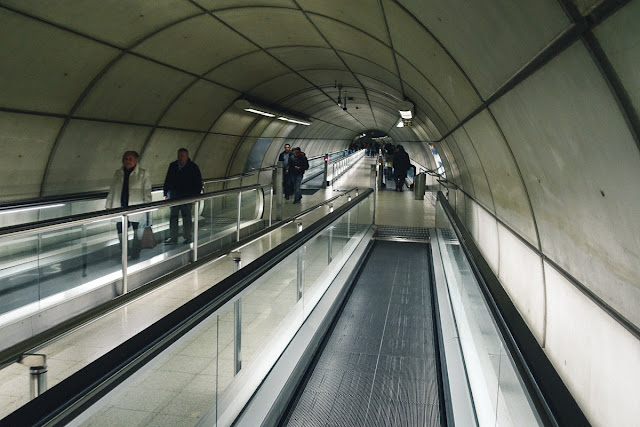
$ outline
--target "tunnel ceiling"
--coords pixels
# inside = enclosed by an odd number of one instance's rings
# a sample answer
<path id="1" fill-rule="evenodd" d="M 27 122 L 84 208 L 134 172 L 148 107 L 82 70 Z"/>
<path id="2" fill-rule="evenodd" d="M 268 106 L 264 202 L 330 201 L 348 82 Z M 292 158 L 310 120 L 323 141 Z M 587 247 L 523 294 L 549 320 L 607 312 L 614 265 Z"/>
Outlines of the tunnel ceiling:
<path id="1" fill-rule="evenodd" d="M 237 1 L 187 0 L 89 1 L 3 0 L 0 13 L 7 55 L 14 49 L 30 52 L 31 57 L 21 55 L 2 77 L 16 82 L 3 97 L 9 107 L 97 119 L 148 124 L 206 131 L 237 97 L 245 97 L 273 107 L 280 107 L 310 118 L 315 126 L 306 133 L 347 139 L 367 129 L 378 129 L 399 140 L 437 139 L 460 121 L 569 24 L 563 11 L 555 0 L 474 2 L 442 0 L 425 1 L 355 0 L 345 1 L 291 0 Z M 399 118 L 396 105 L 400 100 L 411 100 L 416 108 L 415 130 L 394 127 Z M 350 98 L 347 112 L 338 107 L 336 81 L 343 86 L 342 95 Z M 30 67 L 29 75 L 17 75 Z"/>

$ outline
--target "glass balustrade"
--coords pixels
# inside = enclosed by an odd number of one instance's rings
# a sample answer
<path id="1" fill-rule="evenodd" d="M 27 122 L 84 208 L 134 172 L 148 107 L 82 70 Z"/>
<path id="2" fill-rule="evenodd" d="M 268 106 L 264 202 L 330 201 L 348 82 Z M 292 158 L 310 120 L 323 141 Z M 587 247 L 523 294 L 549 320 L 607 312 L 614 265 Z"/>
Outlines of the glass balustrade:
<path id="1" fill-rule="evenodd" d="M 99 401 L 74 422 L 78 425 L 119 422 L 150 425 L 161 424 L 195 425 L 199 422 L 209 425 L 230 425 L 274 364 L 373 223 L 373 193 L 266 272 L 231 300 L 199 324 Z M 128 417 L 129 411 L 135 411 L 134 419 Z"/>
<path id="2" fill-rule="evenodd" d="M 537 412 L 499 329 L 484 298 L 463 250 L 449 221 L 439 201 L 436 207 L 437 240 L 439 246 L 433 250 L 440 250 L 448 290 L 467 372 L 467 376 L 478 420 L 479 426 L 539 426 L 544 425 Z"/>

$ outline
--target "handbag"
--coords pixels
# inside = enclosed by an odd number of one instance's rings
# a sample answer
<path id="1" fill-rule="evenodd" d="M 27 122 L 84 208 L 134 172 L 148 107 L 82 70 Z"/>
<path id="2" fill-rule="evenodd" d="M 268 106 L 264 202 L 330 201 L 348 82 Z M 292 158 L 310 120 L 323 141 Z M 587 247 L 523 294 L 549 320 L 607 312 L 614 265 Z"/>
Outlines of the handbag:
<path id="1" fill-rule="evenodd" d="M 151 226 L 147 226 L 144 230 L 141 241 L 141 248 L 144 249 L 151 249 L 155 247 L 157 243 L 152 229 Z"/>

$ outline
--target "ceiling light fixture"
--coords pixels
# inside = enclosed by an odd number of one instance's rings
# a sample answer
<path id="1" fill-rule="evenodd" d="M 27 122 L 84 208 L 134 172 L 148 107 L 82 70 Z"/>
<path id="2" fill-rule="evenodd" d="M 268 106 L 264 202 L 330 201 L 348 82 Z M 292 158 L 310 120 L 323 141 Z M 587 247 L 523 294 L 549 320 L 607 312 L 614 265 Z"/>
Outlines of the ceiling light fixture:
<path id="1" fill-rule="evenodd" d="M 412 103 L 408 101 L 404 101 L 400 103 L 399 103 L 397 107 L 401 117 L 404 119 L 412 119 L 413 117 L 413 107 L 414 107 Z"/>
<path id="2" fill-rule="evenodd" d="M 263 107 L 259 105 L 252 103 L 247 100 L 243 99 L 239 99 L 235 101 L 234 105 L 238 108 L 251 113 L 257 114 L 268 117 L 277 117 L 277 119 L 292 123 L 309 126 L 313 123 L 300 117 L 287 113 L 282 112 L 269 108 Z"/>
<path id="3" fill-rule="evenodd" d="M 396 127 L 402 128 L 403 126 L 404 128 L 404 123 L 402 118 L 401 118 L 396 125 Z"/>

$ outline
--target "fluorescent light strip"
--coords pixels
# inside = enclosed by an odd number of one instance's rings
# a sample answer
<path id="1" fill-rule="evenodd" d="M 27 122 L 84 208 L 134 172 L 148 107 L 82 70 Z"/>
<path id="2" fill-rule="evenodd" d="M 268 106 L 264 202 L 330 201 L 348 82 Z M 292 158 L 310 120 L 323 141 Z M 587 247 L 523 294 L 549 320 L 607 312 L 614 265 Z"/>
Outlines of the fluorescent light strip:
<path id="1" fill-rule="evenodd" d="M 288 118 L 283 116 L 281 116 L 277 119 L 290 122 L 307 126 L 311 124 L 312 123 L 300 121 L 293 119 Z"/>
<path id="2" fill-rule="evenodd" d="M 65 204 L 53 204 L 55 205 L 39 206 L 26 208 L 18 209 L 13 210 L 13 209 L 6 210 L 2 211 L 0 211 L 0 215 L 5 214 L 10 214 L 34 210 L 46 209 L 65 206 Z"/>
<path id="3" fill-rule="evenodd" d="M 275 117 L 275 114 L 270 113 L 258 110 L 251 108 L 246 108 L 245 111 L 246 111 L 269 117 Z"/>

